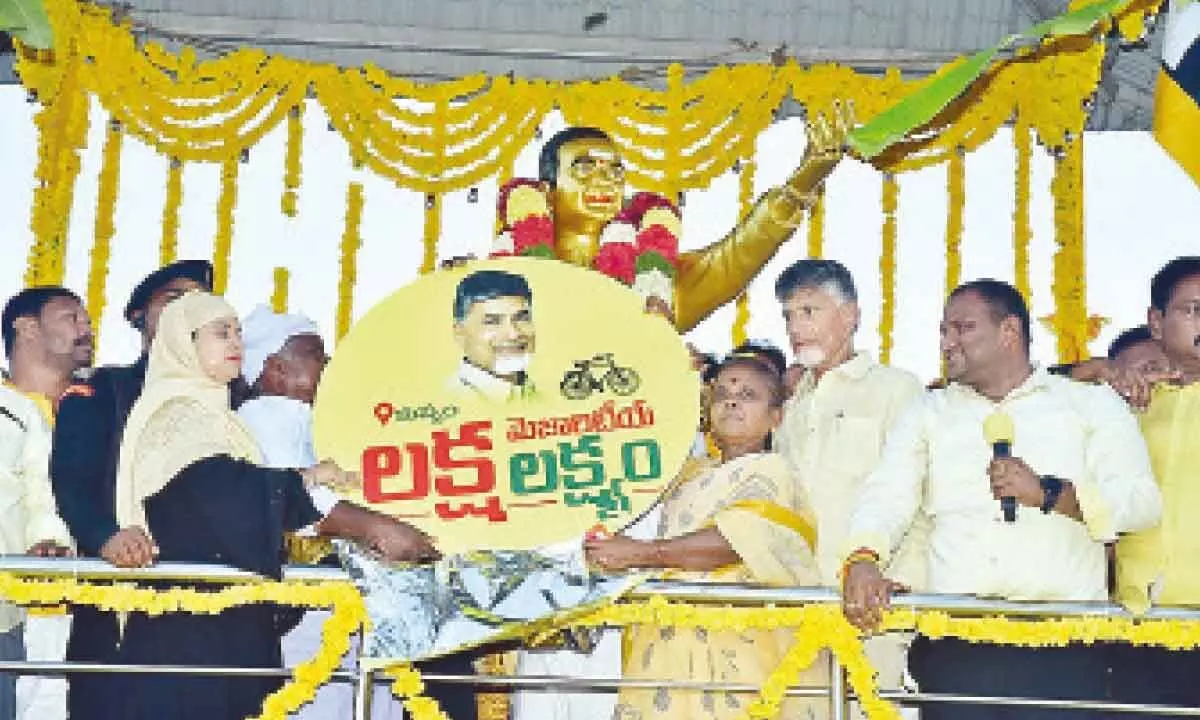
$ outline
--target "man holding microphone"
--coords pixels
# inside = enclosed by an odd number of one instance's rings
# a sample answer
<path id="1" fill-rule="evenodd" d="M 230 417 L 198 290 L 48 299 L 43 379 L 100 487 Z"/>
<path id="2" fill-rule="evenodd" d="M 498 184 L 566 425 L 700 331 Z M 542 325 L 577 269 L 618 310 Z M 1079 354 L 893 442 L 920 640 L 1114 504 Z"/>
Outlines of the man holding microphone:
<path id="1" fill-rule="evenodd" d="M 1030 317 L 1023 299 L 1011 285 L 993 280 L 978 280 L 958 287 L 948 299 L 941 328 L 941 347 L 950 383 L 911 406 L 887 439 L 880 464 L 863 483 L 851 521 L 843 570 L 845 616 L 866 631 L 877 627 L 895 585 L 879 571 L 920 509 L 933 518 L 929 546 L 929 591 L 1029 601 L 1102 601 L 1106 599 L 1105 544 L 1121 533 L 1151 528 L 1160 518 L 1161 501 L 1137 423 L 1120 398 L 1107 387 L 1076 383 L 1032 367 L 1029 357 Z M 918 635 L 910 651 L 909 668 L 923 692 L 1095 701 L 1105 697 L 1105 655 L 1086 647 L 1032 648 L 975 644 L 952 638 L 936 640 Z M 1078 718 L 1079 712 L 937 703 L 922 707 L 923 720 L 950 718 Z"/>

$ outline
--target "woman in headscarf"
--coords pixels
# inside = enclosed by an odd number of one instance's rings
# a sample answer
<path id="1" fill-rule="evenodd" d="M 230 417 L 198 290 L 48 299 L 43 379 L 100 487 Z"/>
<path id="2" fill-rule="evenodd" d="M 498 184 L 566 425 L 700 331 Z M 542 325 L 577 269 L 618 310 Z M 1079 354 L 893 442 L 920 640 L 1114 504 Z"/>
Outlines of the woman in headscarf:
<path id="1" fill-rule="evenodd" d="M 815 524 L 802 489 L 783 457 L 770 451 L 771 432 L 780 424 L 785 393 L 779 372 L 758 357 L 748 353 L 731 355 L 717 369 L 710 396 L 710 427 L 721 459 L 691 459 L 664 495 L 658 540 L 639 541 L 620 536 L 592 539 L 584 542 L 590 563 L 606 570 L 664 570 L 667 577 L 700 582 L 819 585 L 819 577 L 814 558 L 816 540 Z M 623 677 L 631 679 L 761 685 L 782 660 L 795 638 L 791 630 L 710 630 L 643 625 L 627 628 Z M 621 689 L 614 717 L 618 720 L 671 720 L 731 719 L 745 716 L 754 695 L 687 689 Z M 829 701 L 788 699 L 779 717 L 794 718 L 823 718 Z M 824 681 L 828 671 L 820 661 L 793 682 L 805 685 Z"/>
<path id="2" fill-rule="evenodd" d="M 117 481 L 117 516 L 122 527 L 140 527 L 154 540 L 159 560 L 222 563 L 278 579 L 282 572 L 285 530 L 341 536 L 360 542 L 390 560 L 432 561 L 438 554 L 427 537 L 409 525 L 342 501 L 321 483 L 348 482 L 350 476 L 329 463 L 304 471 L 263 468 L 255 440 L 230 408 L 228 384 L 240 374 L 243 349 L 236 312 L 226 301 L 210 294 L 194 291 L 172 302 L 163 311 L 150 353 L 144 390 L 130 414 L 123 439 Z M 121 662 L 143 664 L 281 668 L 279 636 L 272 605 L 235 606 L 217 615 L 170 613 L 156 617 L 130 612 L 123 629 Z M 104 716 L 126 720 L 223 720 L 259 714 L 263 699 L 282 683 L 278 678 L 131 674 L 115 676 L 122 685 L 122 707 L 105 709 Z"/>

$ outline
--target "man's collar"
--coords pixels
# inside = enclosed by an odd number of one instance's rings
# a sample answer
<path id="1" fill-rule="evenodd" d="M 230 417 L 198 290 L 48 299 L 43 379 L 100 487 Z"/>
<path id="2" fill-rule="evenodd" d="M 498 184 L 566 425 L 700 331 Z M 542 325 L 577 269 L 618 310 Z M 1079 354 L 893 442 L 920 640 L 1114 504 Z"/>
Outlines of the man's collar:
<path id="1" fill-rule="evenodd" d="M 297 413 L 303 412 L 308 413 L 312 413 L 312 406 L 301 400 L 281 395 L 258 395 L 246 400 L 242 405 L 243 408 L 252 404 L 257 403 L 271 410 L 286 410 Z"/>
<path id="2" fill-rule="evenodd" d="M 477 390 L 490 399 L 505 399 L 511 394 L 514 388 L 523 385 L 524 374 L 520 375 L 522 381 L 514 384 L 463 359 L 460 365 L 458 376 L 463 383 Z"/>
<path id="3" fill-rule="evenodd" d="M 843 376 L 851 380 L 859 380 L 865 377 L 874 365 L 873 360 L 869 353 L 856 351 L 845 361 L 826 370 L 824 375 L 832 375 Z M 813 375 L 811 369 L 806 375 Z"/>
<path id="4" fill-rule="evenodd" d="M 1033 365 L 1031 374 L 1016 387 L 1009 391 L 1000 402 L 1012 401 L 1037 392 L 1047 388 L 1054 382 L 1053 377 L 1046 369 L 1037 365 Z M 987 400 L 989 402 L 995 402 L 979 393 L 975 388 L 953 380 L 948 386 L 948 390 L 964 397 L 968 397 Z"/>
<path id="5" fill-rule="evenodd" d="M 863 379 L 874 365 L 873 359 L 868 352 L 855 352 L 851 357 L 839 365 L 831 368 L 829 372 L 844 375 L 851 379 L 856 380 Z"/>

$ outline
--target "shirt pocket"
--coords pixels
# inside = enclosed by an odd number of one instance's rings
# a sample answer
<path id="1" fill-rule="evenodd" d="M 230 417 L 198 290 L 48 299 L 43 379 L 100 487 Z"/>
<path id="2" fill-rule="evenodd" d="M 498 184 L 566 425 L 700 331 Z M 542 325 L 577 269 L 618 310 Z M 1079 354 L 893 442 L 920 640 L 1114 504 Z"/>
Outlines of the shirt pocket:
<path id="1" fill-rule="evenodd" d="M 830 421 L 827 438 L 823 448 L 824 457 L 821 464 L 858 480 L 872 471 L 878 463 L 881 447 L 882 433 L 879 421 L 870 417 L 846 415 L 836 415 Z"/>

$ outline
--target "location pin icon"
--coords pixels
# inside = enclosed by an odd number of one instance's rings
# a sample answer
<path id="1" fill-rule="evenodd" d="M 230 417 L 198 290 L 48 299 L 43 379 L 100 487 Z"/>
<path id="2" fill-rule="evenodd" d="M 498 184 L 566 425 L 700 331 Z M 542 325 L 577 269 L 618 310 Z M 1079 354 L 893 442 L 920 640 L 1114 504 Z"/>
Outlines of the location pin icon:
<path id="1" fill-rule="evenodd" d="M 376 405 L 374 409 L 374 415 L 381 425 L 386 425 L 391 418 L 394 412 L 394 406 L 388 402 L 381 402 Z"/>

